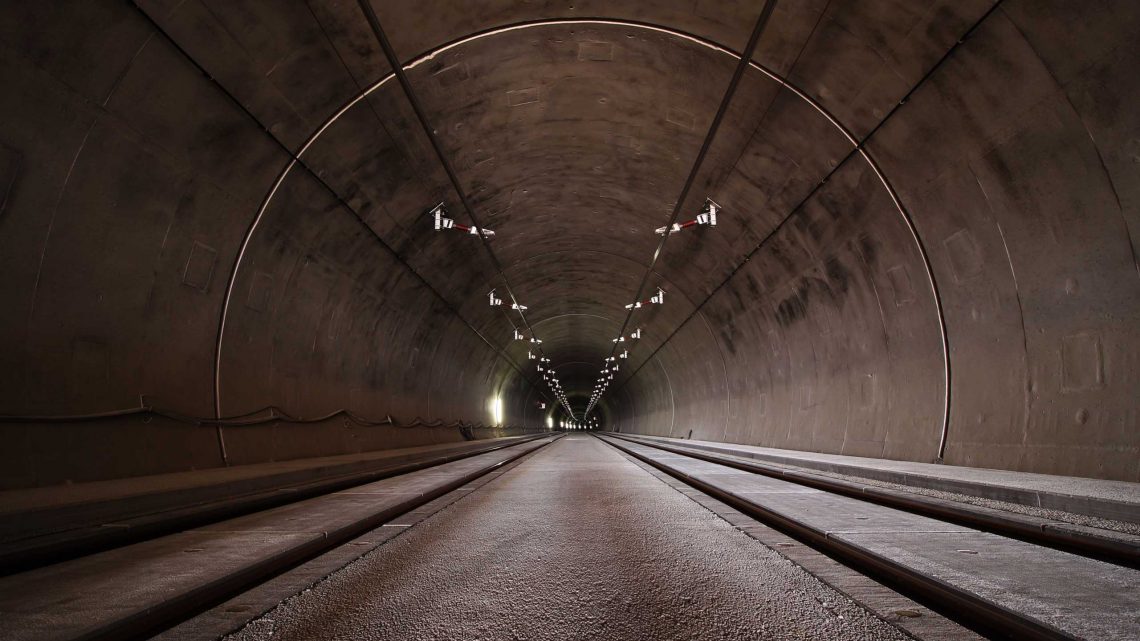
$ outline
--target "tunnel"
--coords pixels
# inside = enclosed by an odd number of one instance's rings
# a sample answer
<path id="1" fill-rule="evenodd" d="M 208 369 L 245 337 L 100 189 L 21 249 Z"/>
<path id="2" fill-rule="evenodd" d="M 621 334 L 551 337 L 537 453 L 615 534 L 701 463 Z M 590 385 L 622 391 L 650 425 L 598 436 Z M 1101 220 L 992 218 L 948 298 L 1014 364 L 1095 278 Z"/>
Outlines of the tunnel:
<path id="1" fill-rule="evenodd" d="M 1126 577 L 1098 596 L 1133 586 L 1140 542 L 1140 92 L 1140 5 L 1126 0 L 477 0 L 182 0 L 46 0 L 2 3 L 0 14 L 0 440 L 0 558 L 0 612 L 15 612 L 2 584 L 207 522 L 150 520 L 130 538 L 61 543 L 67 532 L 109 524 L 112 487 L 168 488 L 144 510 L 187 510 L 170 479 L 230 479 L 212 502 L 245 497 L 258 470 L 332 470 L 330 461 L 411 461 L 424 452 L 457 457 L 518 443 L 554 443 L 521 462 L 577 447 L 597 458 L 599 480 L 620 464 L 677 485 L 659 446 L 718 465 L 802 465 L 821 474 L 860 476 L 907 486 L 921 474 L 956 476 L 922 490 L 969 493 L 986 484 L 984 498 L 1123 522 Z M 1140 624 L 1134 611 L 1079 638 L 1128 638 Z M 610 628 L 616 638 L 671 638 L 680 624 L 637 631 Z M 699 490 L 748 515 L 734 492 L 697 479 Z M 974 635 L 1022 638 L 997 624 L 966 625 Z M 222 602 L 204 598 L 177 611 L 180 622 Z M 155 634 L 150 620 L 99 638 Z M 922 594 L 916 602 L 952 618 L 953 607 Z M 580 509 L 556 492 L 533 505 Z M 1040 613 L 1045 628 L 1068 629 Z M 570 474 L 552 462 L 543 474 Z"/>

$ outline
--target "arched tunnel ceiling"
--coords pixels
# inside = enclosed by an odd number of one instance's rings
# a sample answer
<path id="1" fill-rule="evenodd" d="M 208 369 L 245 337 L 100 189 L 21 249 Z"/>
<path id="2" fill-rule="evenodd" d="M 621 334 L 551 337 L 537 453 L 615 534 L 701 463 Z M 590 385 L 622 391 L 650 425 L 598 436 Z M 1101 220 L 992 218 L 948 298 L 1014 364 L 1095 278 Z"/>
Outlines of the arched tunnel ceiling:
<path id="1" fill-rule="evenodd" d="M 602 316 L 618 326 L 659 238 L 651 231 L 666 221 L 737 60 L 728 48 L 746 34 L 752 20 L 742 20 L 728 33 L 708 25 L 709 18 L 672 23 L 647 19 L 646 11 L 630 18 L 581 19 L 585 7 L 559 16 L 503 15 L 497 22 L 451 31 L 443 41 L 410 40 L 401 25 L 425 17 L 417 6 L 415 18 L 388 4 L 377 9 L 408 65 L 409 76 L 482 221 L 498 233 L 493 246 L 520 301 L 529 306 L 532 324 L 569 312 Z M 701 190 L 681 210 L 695 213 L 706 195 L 714 196 L 726 209 L 719 230 L 676 240 L 653 283 L 667 288 L 671 305 L 637 312 L 635 326 L 644 326 L 647 344 L 659 344 L 712 292 L 854 145 L 848 133 L 813 97 L 784 89 L 777 68 L 796 51 L 804 66 L 811 66 L 811 54 L 829 56 L 830 48 L 786 39 L 784 32 L 767 39 L 734 100 L 721 136 L 700 176 Z M 485 292 L 501 283 L 475 239 L 423 235 L 425 209 L 438 198 L 460 219 L 466 217 L 412 120 L 397 84 L 389 76 L 354 78 L 365 98 L 336 113 L 300 157 L 320 176 L 449 301 L 487 337 L 505 334 L 502 314 L 482 304 Z M 593 326 L 576 332 L 556 320 L 542 323 L 543 350 L 556 362 L 608 356 L 611 336 Z M 817 23 L 820 9 L 798 4 L 776 16 L 782 26 Z M 865 109 L 885 113 L 909 86 L 898 82 L 895 92 L 860 96 Z M 907 35 L 921 15 L 893 26 L 905 32 L 876 34 L 883 40 Z M 849 111 L 852 96 L 825 89 L 835 106 Z M 952 40 L 927 45 L 930 65 Z M 350 8 L 347 15 L 330 16 L 338 26 L 357 20 Z M 845 91 L 862 93 L 866 83 L 845 80 Z M 962 28 L 976 18 L 960 6 Z M 623 15 L 612 6 L 598 15 Z M 949 23 L 942 39 L 957 33 Z M 708 39 L 714 33 L 727 44 Z"/>
<path id="2" fill-rule="evenodd" d="M 460 224 L 471 223 L 356 1 L 140 0 L 129 3 L 25 3 L 3 11 L 7 85 L 21 88 L 5 102 L 0 177 L 22 190 L 7 198 L 6 290 L 6 401 L 12 414 L 83 413 L 128 405 L 147 393 L 190 415 L 235 415 L 278 404 L 309 415 L 349 406 L 362 413 L 462 417 L 483 411 L 487 394 L 503 394 L 519 422 L 536 421 L 537 398 L 552 402 L 522 344 L 509 339 L 523 317 L 486 303 L 492 287 L 506 299 L 506 279 L 568 392 L 588 396 L 660 240 L 652 231 L 667 222 L 763 3 L 728 0 L 377 2 L 371 3 L 480 221 L 497 234 L 491 244 L 501 275 L 475 236 L 432 232 L 427 211 L 440 201 Z M 1135 379 L 1136 239 L 1135 119 L 1119 106 L 1140 92 L 1125 72 L 1137 56 L 1127 37 L 1140 19 L 1128 3 L 928 1 L 779 1 L 680 212 L 689 220 L 709 196 L 723 207 L 717 227 L 690 229 L 669 239 L 646 284 L 667 291 L 667 304 L 634 311 L 629 327 L 643 329 L 610 390 L 608 413 L 638 432 L 683 434 L 686 424 L 708 438 L 928 461 L 946 455 L 948 430 L 963 427 L 949 454 L 968 464 L 1064 470 L 1064 450 L 1090 428 L 1108 453 L 1095 474 L 1136 475 L 1135 408 L 1123 393 Z M 39 172 L 35 188 L 15 181 L 27 165 Z M 998 385 L 984 381 L 996 364 L 1008 372 Z"/>

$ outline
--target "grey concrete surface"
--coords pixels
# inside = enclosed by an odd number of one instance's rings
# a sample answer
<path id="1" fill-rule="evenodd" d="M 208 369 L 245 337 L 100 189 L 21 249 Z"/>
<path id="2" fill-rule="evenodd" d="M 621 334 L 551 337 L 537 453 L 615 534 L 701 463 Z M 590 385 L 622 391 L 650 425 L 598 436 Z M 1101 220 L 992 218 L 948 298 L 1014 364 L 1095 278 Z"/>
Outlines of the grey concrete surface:
<path id="1" fill-rule="evenodd" d="M 0 517 L 36 510 L 63 509 L 113 501 L 135 499 L 144 495 L 190 492 L 206 487 L 223 485 L 228 493 L 243 492 L 258 489 L 262 484 L 273 485 L 311 480 L 327 476 L 350 473 L 412 460 L 501 445 L 515 441 L 517 436 L 473 442 L 462 442 L 393 449 L 363 453 L 209 469 L 158 475 L 14 490 L 0 491 Z"/>
<path id="2" fill-rule="evenodd" d="M 968 495 L 990 500 L 1140 524 L 1140 483 L 933 464 L 786 450 L 745 445 L 652 437 L 643 437 L 649 440 L 796 467 L 835 473 L 849 477 L 866 478 L 904 486 Z"/>
<path id="3" fill-rule="evenodd" d="M 648 473 L 730 523 L 749 536 L 759 541 L 807 571 L 813 576 L 858 602 L 881 618 L 906 631 L 915 638 L 925 641 L 976 641 L 983 637 L 923 605 L 787 535 L 759 522 L 735 508 L 622 451 L 623 456 Z"/>
<path id="4" fill-rule="evenodd" d="M 131 520 L 153 518 L 157 514 L 195 508 L 204 504 L 269 492 L 295 492 L 298 486 L 342 479 L 394 466 L 418 462 L 422 463 L 513 443 L 517 436 L 410 448 L 399 448 L 376 452 L 203 470 L 94 482 L 0 491 L 0 545 L 56 532 L 67 532 L 86 527 L 130 527 Z"/>
<path id="5" fill-rule="evenodd" d="M 367 523 L 382 514 L 416 502 L 420 497 L 481 471 L 492 469 L 511 457 L 542 446 L 542 442 L 526 443 L 354 488 L 347 492 L 330 494 L 176 534 L 0 578 L 0 637 L 7 639 L 75 639 L 90 635 L 123 636 L 121 626 L 216 586 L 259 571 L 264 566 L 273 567 L 277 559 L 301 560 L 299 555 L 315 551 L 322 542 Z"/>
<path id="6" fill-rule="evenodd" d="M 1140 481 L 1140 437 L 1135 390 L 1140 386 L 1140 183 L 1137 167 L 1140 5 L 1130 0 L 780 2 L 683 210 L 693 214 L 707 195 L 723 206 L 719 227 L 689 230 L 671 239 L 647 285 L 668 290 L 668 304 L 637 312 L 642 333 L 598 413 L 625 431 L 912 461 Z M 272 405 L 307 418 L 346 408 L 359 415 L 495 422 L 490 399 L 502 399 L 503 425 L 536 426 L 555 415 L 526 358 L 527 344 L 509 340 L 520 318 L 487 305 L 487 291 L 502 284 L 493 264 L 470 235 L 432 232 L 424 212 L 440 200 L 459 213 L 458 202 L 354 2 L 49 0 L 5 3 L 0 14 L 0 363 L 0 414 L 73 416 L 137 407 L 141 395 L 166 409 L 192 416 L 238 415 Z M 550 2 L 372 2 L 444 147 L 486 225 L 498 232 L 493 248 L 567 390 L 582 407 L 672 208 L 760 5 L 726 0 L 586 0 Z M 222 441 L 232 464 L 390 448 L 397 432 L 282 423 L 225 432 L 143 419 L 99 422 L 0 422 L 4 488 L 220 466 Z"/>
<path id="7" fill-rule="evenodd" d="M 620 445 L 807 527 L 833 540 L 857 546 L 863 551 L 944 582 L 995 605 L 1029 617 L 1081 639 L 1128 640 L 1140 635 L 1140 571 L 1062 552 L 845 497 L 821 492 L 773 491 L 771 479 L 758 480 L 753 490 L 741 488 L 752 475 L 702 461 L 698 462 L 640 444 L 624 442 Z"/>
<path id="8" fill-rule="evenodd" d="M 908 637 L 627 460 L 595 438 L 570 435 L 319 584 L 254 621 L 229 639 L 532 639 L 902 639 Z"/>
<path id="9" fill-rule="evenodd" d="M 248 622 L 271 610 L 290 597 L 300 594 L 370 551 L 407 532 L 412 527 L 505 473 L 533 454 L 531 453 L 485 474 L 461 487 L 396 518 L 344 545 L 340 546 L 225 601 L 155 636 L 155 641 L 214 641 L 245 626 Z"/>

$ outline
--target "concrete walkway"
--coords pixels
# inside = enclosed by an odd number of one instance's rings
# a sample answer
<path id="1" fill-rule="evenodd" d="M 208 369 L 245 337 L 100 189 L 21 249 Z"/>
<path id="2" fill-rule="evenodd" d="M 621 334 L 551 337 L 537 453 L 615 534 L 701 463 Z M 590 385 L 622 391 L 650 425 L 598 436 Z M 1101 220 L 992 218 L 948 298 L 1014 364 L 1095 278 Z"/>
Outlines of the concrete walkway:
<path id="1" fill-rule="evenodd" d="M 198 611 L 201 606 L 260 584 L 300 563 L 359 537 L 540 447 L 549 439 L 539 439 L 392 477 L 146 541 L 0 578 L 0 639 L 7 641 L 74 641 L 80 639 L 134 639 L 155 632 Z"/>
<path id="2" fill-rule="evenodd" d="M 935 490 L 961 493 L 977 497 L 1140 524 L 1140 483 L 935 464 L 788 450 L 738 444 L 629 434 L 622 435 L 627 436 L 783 465 L 787 465 Z"/>
<path id="3" fill-rule="evenodd" d="M 583 435 L 565 437 L 460 501 L 252 623 L 235 635 L 235 639 L 497 639 L 904 639 L 903 634 L 653 476 L 595 438 Z"/>

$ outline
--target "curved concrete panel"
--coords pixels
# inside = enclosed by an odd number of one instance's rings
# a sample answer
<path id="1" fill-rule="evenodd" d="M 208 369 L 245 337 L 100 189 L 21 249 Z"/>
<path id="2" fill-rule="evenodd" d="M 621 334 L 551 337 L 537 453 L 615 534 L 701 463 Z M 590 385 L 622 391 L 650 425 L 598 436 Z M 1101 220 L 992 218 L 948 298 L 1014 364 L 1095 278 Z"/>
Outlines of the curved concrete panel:
<path id="1" fill-rule="evenodd" d="M 531 326 L 577 413 L 583 410 L 624 316 L 720 101 L 760 7 L 725 0 L 538 3 L 373 2 L 434 132 L 493 242 L 501 273 L 474 236 L 432 232 L 426 212 L 441 200 L 462 225 L 470 221 L 356 2 L 182 1 L 11 3 L 0 15 L 0 294 L 0 411 L 10 487 L 374 449 L 529 429 L 566 417 L 513 331 Z M 779 3 L 681 211 L 696 213 L 707 196 L 724 207 L 717 228 L 690 228 L 670 239 L 647 284 L 667 290 L 667 304 L 635 310 L 629 327 L 643 330 L 595 411 L 608 429 L 844 454 L 1140 481 L 1139 383 L 1140 197 L 1136 64 L 1140 11 L 1127 2 L 884 2 Z M 529 307 L 525 317 L 487 305 L 486 291 L 507 286 Z M 217 418 L 272 418 L 257 425 L 217 425 Z M 325 418 L 343 408 L 359 420 Z"/>

